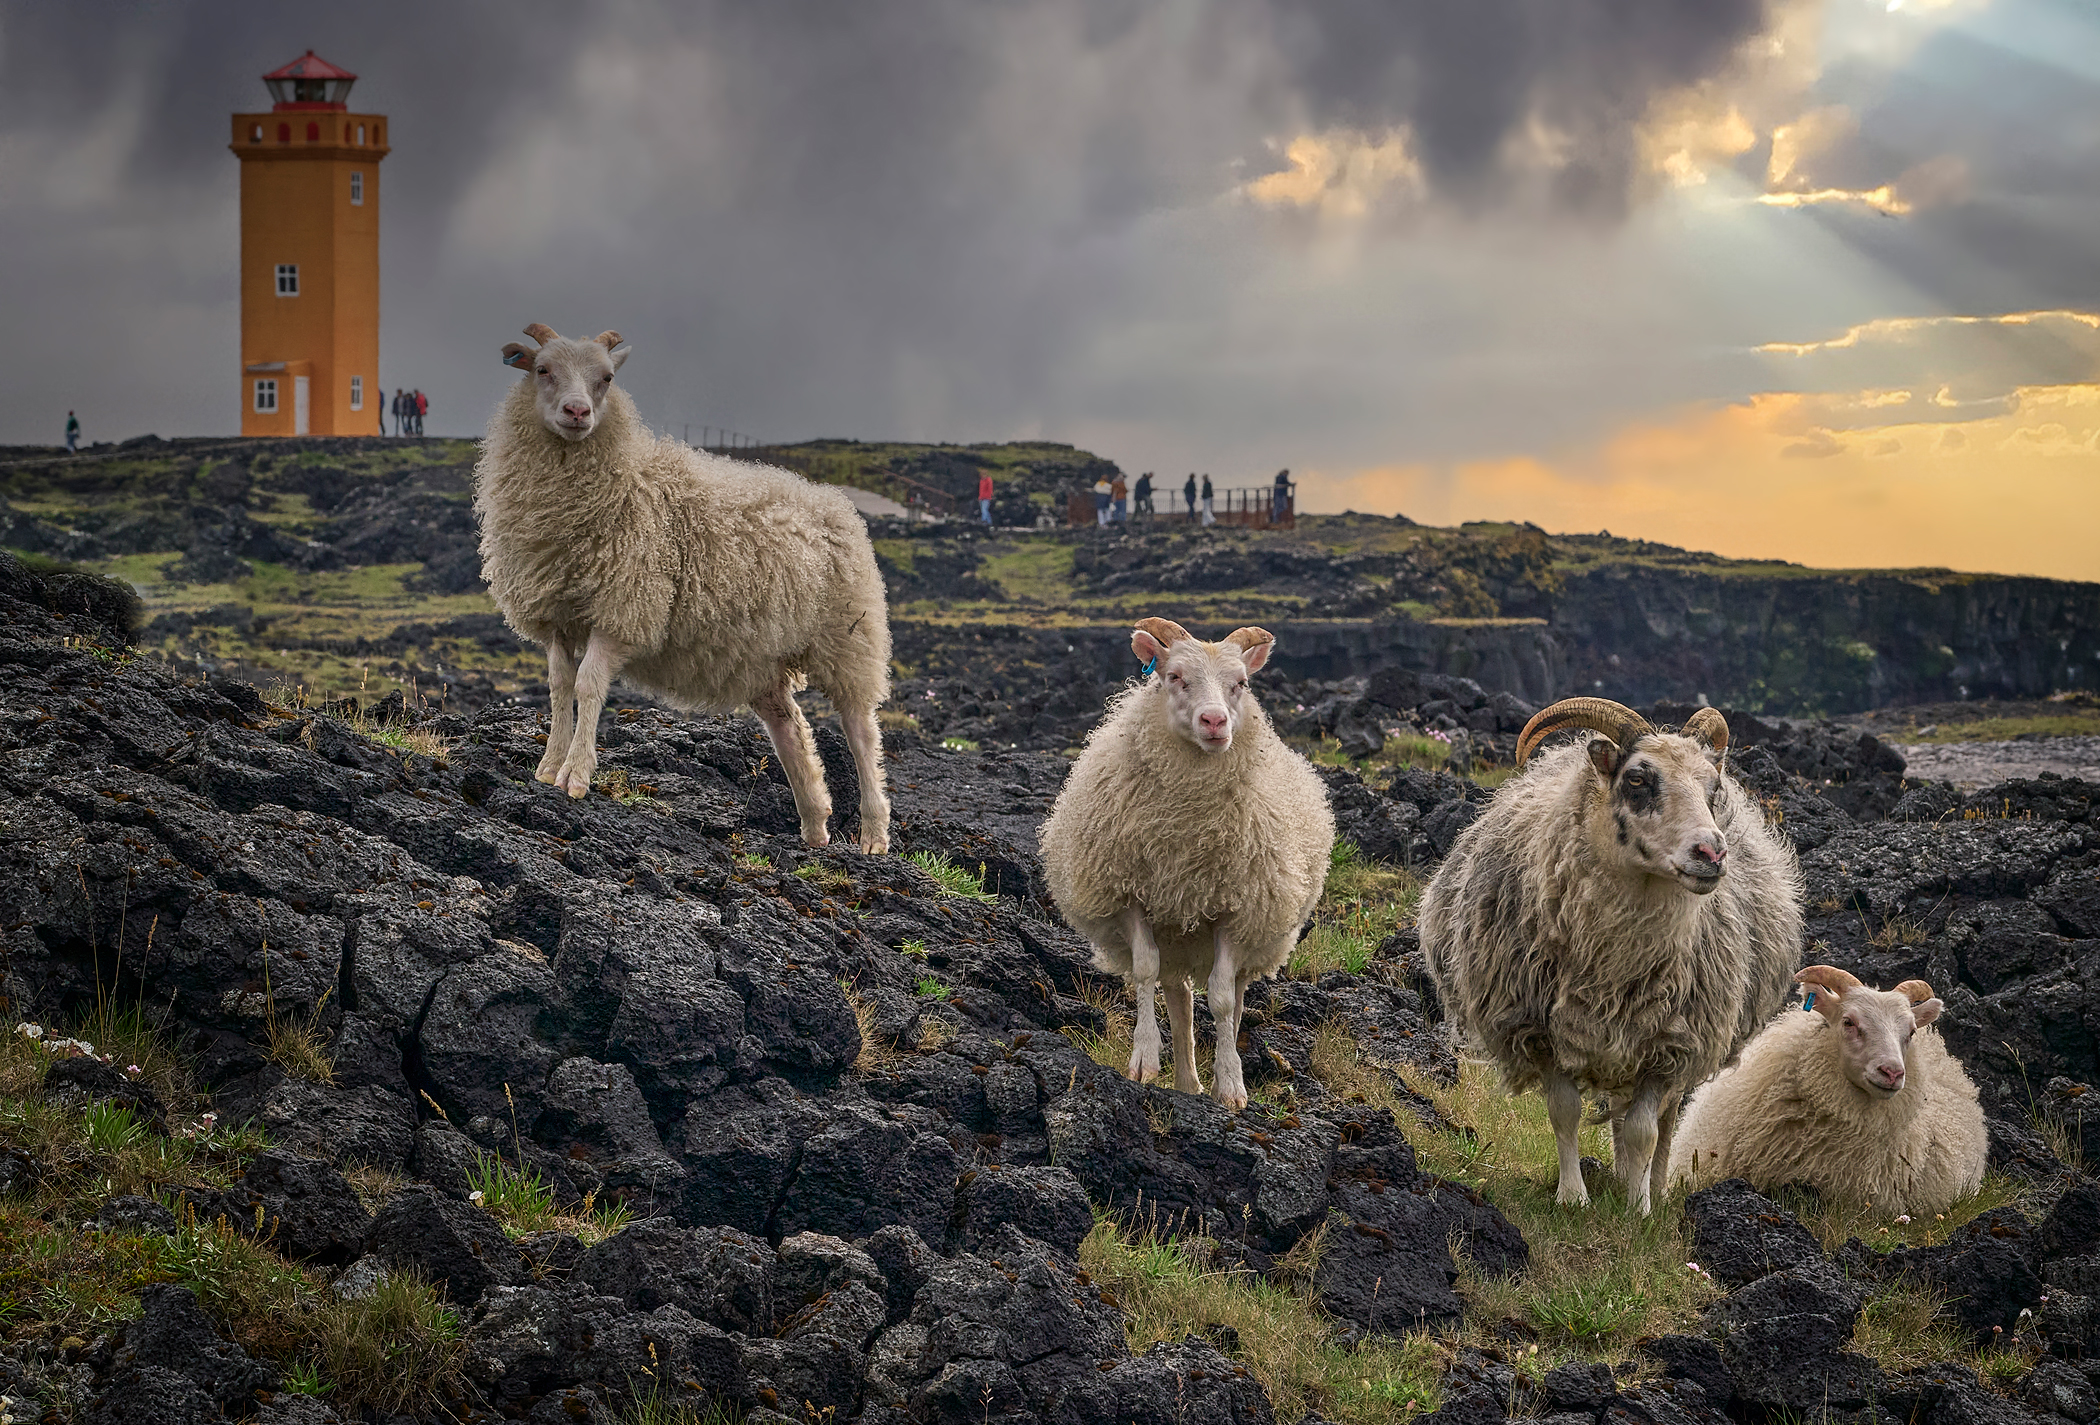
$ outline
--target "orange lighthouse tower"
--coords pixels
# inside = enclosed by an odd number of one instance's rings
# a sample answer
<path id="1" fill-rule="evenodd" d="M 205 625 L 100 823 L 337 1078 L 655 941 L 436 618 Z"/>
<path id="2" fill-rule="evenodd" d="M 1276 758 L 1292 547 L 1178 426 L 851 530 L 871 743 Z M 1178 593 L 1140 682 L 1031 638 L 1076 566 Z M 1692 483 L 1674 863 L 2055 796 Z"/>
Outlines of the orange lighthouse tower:
<path id="1" fill-rule="evenodd" d="M 379 304 L 379 162 L 389 153 L 384 116 L 350 113 L 346 99 L 356 76 L 309 52 L 263 77 L 275 102 L 270 112 L 233 114 L 232 149 L 241 162 L 241 430 L 243 435 L 371 434 L 383 431 L 383 403 L 377 383 Z"/>

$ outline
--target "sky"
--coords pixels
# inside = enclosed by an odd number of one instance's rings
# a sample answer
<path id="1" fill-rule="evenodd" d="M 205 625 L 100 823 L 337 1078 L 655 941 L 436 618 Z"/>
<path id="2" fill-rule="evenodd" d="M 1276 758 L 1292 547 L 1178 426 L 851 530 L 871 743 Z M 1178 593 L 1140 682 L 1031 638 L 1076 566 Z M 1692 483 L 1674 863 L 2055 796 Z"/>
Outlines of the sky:
<path id="1" fill-rule="evenodd" d="M 2100 579 L 2100 13 L 2086 0 L 884 0 L 524 0 L 269 6 L 0 0 L 1 443 L 54 442 L 71 407 L 94 439 L 224 433 L 238 425 L 237 170 L 227 115 L 268 106 L 259 75 L 310 48 L 360 75 L 350 107 L 387 116 L 393 151 L 382 166 L 382 388 L 412 384 L 432 396 L 431 433 L 476 435 L 509 380 L 498 351 L 534 320 L 569 334 L 619 329 L 635 349 L 620 378 L 659 429 L 727 427 L 761 439 L 1066 440 L 1139 470 L 1255 485 L 1291 467 L 1306 509 L 1400 513 L 1431 524 L 1498 518 L 1827 566 L 1921 566 Z"/>

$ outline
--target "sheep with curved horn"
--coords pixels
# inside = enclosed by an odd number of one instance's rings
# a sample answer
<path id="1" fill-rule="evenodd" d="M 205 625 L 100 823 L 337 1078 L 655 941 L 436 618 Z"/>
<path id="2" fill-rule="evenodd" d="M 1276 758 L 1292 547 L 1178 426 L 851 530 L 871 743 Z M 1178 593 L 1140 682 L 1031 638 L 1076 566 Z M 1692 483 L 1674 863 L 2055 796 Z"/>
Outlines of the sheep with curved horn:
<path id="1" fill-rule="evenodd" d="M 1801 877 L 1791 849 L 1766 828 L 1760 809 L 1726 772 L 1728 729 L 1720 712 L 1702 707 L 1678 733 L 1659 730 L 1629 707 L 1585 696 L 1556 702 L 1533 717 L 1519 738 L 1520 775 L 1502 786 L 1489 809 L 1462 833 L 1424 895 L 1419 929 L 1427 967 L 1462 1046 L 1497 1066 L 1511 1092 L 1542 1088 L 1559 1147 L 1559 1202 L 1586 1204 L 1577 1137 L 1584 1092 L 1605 1095 L 1613 1124 L 1614 1168 L 1630 1202 L 1645 1214 L 1665 1188 L 1671 1138 L 1682 1094 L 1731 1061 L 1784 1000 L 1800 947 Z M 1572 729 L 1596 734 L 1540 751 L 1549 736 Z"/>

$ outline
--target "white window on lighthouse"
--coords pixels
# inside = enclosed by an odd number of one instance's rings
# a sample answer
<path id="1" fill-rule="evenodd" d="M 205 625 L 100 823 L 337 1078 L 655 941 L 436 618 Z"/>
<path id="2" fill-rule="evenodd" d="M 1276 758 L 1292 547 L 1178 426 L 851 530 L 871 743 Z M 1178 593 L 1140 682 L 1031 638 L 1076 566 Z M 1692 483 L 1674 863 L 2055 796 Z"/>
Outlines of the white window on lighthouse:
<path id="1" fill-rule="evenodd" d="M 296 297 L 299 293 L 299 272 L 297 264 L 280 263 L 276 265 L 276 294 L 281 297 Z"/>
<path id="2" fill-rule="evenodd" d="M 254 410 L 258 413 L 274 413 L 278 408 L 278 382 L 273 378 L 259 378 L 254 383 Z"/>
<path id="3" fill-rule="evenodd" d="M 360 172 L 351 172 L 350 177 L 350 201 L 353 206 L 362 206 L 364 202 L 364 174 Z"/>
<path id="4" fill-rule="evenodd" d="M 361 411 L 364 406 L 364 385 L 362 376 L 355 375 L 350 378 L 350 408 L 354 411 Z"/>

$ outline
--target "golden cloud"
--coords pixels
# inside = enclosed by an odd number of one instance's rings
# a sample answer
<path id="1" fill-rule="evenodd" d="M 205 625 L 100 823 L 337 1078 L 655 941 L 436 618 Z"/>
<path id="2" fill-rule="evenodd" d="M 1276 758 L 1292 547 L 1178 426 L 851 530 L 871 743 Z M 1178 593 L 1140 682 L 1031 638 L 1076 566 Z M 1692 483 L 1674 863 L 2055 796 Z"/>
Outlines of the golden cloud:
<path id="1" fill-rule="evenodd" d="M 1359 217 L 1381 201 L 1394 197 L 1419 198 L 1425 190 L 1423 170 L 1410 149 L 1406 132 L 1398 129 L 1375 136 L 1352 130 L 1335 130 L 1298 136 L 1283 146 L 1282 155 L 1288 166 L 1247 183 L 1241 191 L 1258 203 L 1273 207 L 1292 207 L 1315 211 L 1324 216 Z"/>
<path id="2" fill-rule="evenodd" d="M 1850 327 L 1837 337 L 1801 343 L 1771 342 L 1754 348 L 1762 353 L 1802 356 L 1854 347 L 1877 341 L 1892 341 L 1944 327 L 2001 325 L 2021 328 L 2056 320 L 2100 332 L 2100 313 L 2057 308 L 1991 315 L 1950 314 L 1916 317 L 1879 318 Z M 1944 388 L 1936 399 L 1942 404 L 1954 404 Z"/>
<path id="3" fill-rule="evenodd" d="M 1737 557 L 1783 559 L 1820 567 L 1930 567 L 2100 580 L 2100 398 L 2100 383 L 2019 389 L 2003 411 L 1955 424 L 1907 422 L 1854 430 L 1832 424 L 1840 411 L 1859 408 L 1863 394 L 1770 393 L 1630 424 L 1593 449 L 1550 461 L 1529 457 L 1446 466 L 1387 466 L 1350 473 L 1305 472 L 1307 509 L 1383 509 L 1440 525 L 1478 519 L 1529 520 L 1553 530 L 1614 532 Z"/>

